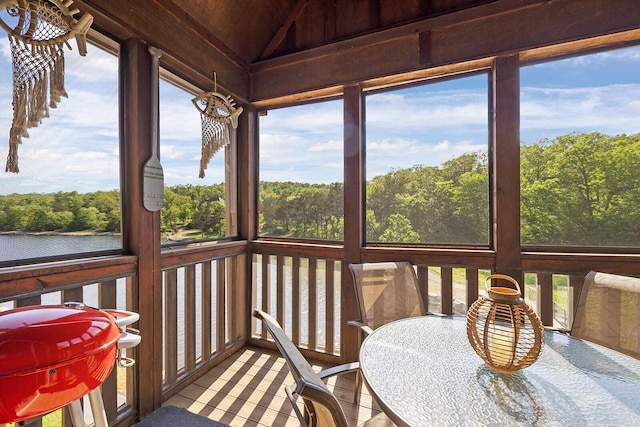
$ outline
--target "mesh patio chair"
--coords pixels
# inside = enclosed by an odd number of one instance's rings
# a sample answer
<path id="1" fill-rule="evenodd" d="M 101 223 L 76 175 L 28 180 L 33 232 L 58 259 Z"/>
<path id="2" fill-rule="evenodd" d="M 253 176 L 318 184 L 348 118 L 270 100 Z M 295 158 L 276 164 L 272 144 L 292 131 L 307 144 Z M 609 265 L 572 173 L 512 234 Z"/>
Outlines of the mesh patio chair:
<path id="1" fill-rule="evenodd" d="M 286 362 L 295 382 L 293 386 L 285 386 L 285 391 L 302 426 L 307 427 L 348 427 L 348 422 L 343 409 L 337 398 L 326 386 L 323 379 L 336 375 L 356 370 L 359 366 L 358 362 L 336 366 L 316 373 L 306 359 L 300 352 L 274 318 L 261 310 L 255 309 L 252 315 L 260 320 L 274 341 Z M 363 427 L 391 427 L 396 425 L 382 412 L 359 426 Z M 304 402 L 304 414 L 300 409 L 296 402 L 298 395 Z"/>
<path id="2" fill-rule="evenodd" d="M 361 340 L 375 329 L 389 322 L 410 317 L 427 315 L 415 271 L 412 264 L 407 262 L 383 262 L 377 263 L 349 264 L 349 268 L 352 273 L 360 315 L 360 320 L 352 320 L 347 323 L 356 326 L 361 329 Z M 354 402 L 358 402 L 362 381 L 361 373 L 357 372 Z"/>
<path id="3" fill-rule="evenodd" d="M 640 359 L 640 278 L 629 277 L 599 272 L 590 271 L 585 278 L 571 331 L 572 336 L 596 343 Z"/>

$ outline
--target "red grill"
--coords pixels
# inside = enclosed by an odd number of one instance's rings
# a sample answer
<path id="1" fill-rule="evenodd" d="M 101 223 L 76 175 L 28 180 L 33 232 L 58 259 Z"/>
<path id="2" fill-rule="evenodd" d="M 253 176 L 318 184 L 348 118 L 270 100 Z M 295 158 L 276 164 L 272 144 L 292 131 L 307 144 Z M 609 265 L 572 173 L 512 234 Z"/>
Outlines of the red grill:
<path id="1" fill-rule="evenodd" d="M 106 425 L 101 397 L 98 386 L 109 376 L 117 359 L 122 366 L 130 366 L 134 361 L 122 357 L 121 349 L 135 347 L 140 341 L 139 335 L 128 332 L 126 326 L 138 320 L 138 314 L 124 311 L 94 309 L 77 303 L 70 303 L 63 305 L 35 306 L 19 308 L 0 313 L 0 424 L 19 421 L 42 415 L 71 403 L 73 424 L 80 424 L 81 411 L 79 401 L 84 395 L 89 394 L 96 425 Z M 101 402 L 94 402 L 98 397 Z"/>

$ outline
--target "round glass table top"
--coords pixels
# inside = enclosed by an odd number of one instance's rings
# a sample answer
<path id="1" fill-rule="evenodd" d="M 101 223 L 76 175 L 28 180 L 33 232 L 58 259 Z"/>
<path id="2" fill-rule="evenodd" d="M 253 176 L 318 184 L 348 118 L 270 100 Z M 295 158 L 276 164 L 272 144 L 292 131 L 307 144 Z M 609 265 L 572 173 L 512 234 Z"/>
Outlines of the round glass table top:
<path id="1" fill-rule="evenodd" d="M 360 353 L 360 366 L 368 387 L 387 414 L 398 424 L 418 427 L 427 426 L 640 426 L 640 361 L 609 349 L 556 332 L 545 331 L 545 345 L 539 358 L 533 365 L 512 375 L 502 374 L 492 371 L 473 350 L 467 338 L 466 317 L 426 316 L 406 319 L 390 323 L 377 329 L 363 342 Z"/>

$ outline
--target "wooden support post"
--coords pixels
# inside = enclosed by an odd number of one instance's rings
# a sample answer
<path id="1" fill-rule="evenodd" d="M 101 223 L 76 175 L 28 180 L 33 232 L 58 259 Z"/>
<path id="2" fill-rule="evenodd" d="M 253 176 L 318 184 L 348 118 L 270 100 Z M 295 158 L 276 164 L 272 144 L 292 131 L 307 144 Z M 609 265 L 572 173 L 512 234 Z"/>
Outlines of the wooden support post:
<path id="1" fill-rule="evenodd" d="M 519 60 L 517 55 L 496 58 L 493 65 L 491 82 L 492 104 L 490 112 L 492 143 L 490 147 L 493 161 L 490 166 L 490 174 L 493 178 L 492 185 L 492 243 L 496 253 L 495 272 L 510 275 L 521 284 L 523 279 L 520 257 L 520 144 L 519 128 L 520 124 L 519 104 L 520 100 L 519 91 Z"/>
<path id="2" fill-rule="evenodd" d="M 351 274 L 348 268 L 349 263 L 360 263 L 360 251 L 364 243 L 364 225 L 365 171 L 364 132 L 364 105 L 360 86 L 345 87 L 343 99 L 344 105 L 344 251 L 342 271 L 341 337 L 342 361 L 354 361 L 358 359 L 358 332 L 356 328 L 347 325 L 346 321 L 359 318 L 356 296 Z"/>
<path id="3" fill-rule="evenodd" d="M 236 175 L 238 192 L 237 198 L 238 224 L 237 230 L 239 238 L 251 241 L 257 237 L 258 216 L 257 211 L 258 197 L 257 190 L 259 185 L 258 178 L 258 160 L 257 156 L 258 136 L 258 118 L 255 108 L 249 105 L 243 105 L 244 111 L 239 117 L 236 145 L 237 157 Z M 244 287 L 242 294 L 247 296 L 243 303 L 238 300 L 238 315 L 247 320 L 243 322 L 245 328 L 241 332 L 246 339 L 251 336 L 251 329 L 254 324 L 252 314 L 255 307 L 251 286 L 252 274 L 246 274 L 242 272 L 253 272 L 253 254 L 249 251 L 248 256 L 241 258 L 243 262 L 237 262 L 238 273 L 237 277 L 243 280 L 235 285 Z"/>
<path id="4" fill-rule="evenodd" d="M 120 59 L 121 63 L 120 97 L 122 101 L 120 135 L 123 236 L 123 245 L 128 254 L 137 255 L 138 259 L 138 291 L 134 309 L 140 313 L 139 329 L 143 340 L 138 347 L 136 364 L 138 387 L 138 408 L 140 418 L 144 418 L 161 405 L 162 379 L 162 326 L 162 280 L 160 258 L 160 211 L 149 212 L 142 205 L 142 170 L 144 164 L 151 154 L 151 108 L 155 108 L 150 102 L 151 80 L 151 58 L 146 45 L 140 39 L 128 39 L 122 46 Z"/>

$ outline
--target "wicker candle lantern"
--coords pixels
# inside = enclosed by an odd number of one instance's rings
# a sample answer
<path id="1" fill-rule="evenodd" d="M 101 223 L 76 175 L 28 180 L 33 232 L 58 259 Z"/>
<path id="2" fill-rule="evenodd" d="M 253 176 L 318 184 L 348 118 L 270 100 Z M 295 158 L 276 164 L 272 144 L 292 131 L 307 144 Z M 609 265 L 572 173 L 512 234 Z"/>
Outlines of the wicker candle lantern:
<path id="1" fill-rule="evenodd" d="M 501 279 L 509 281 L 515 285 L 517 289 L 502 287 L 491 287 L 487 289 L 488 297 L 482 297 L 475 301 L 470 308 L 467 315 L 467 335 L 472 347 L 491 369 L 501 373 L 512 374 L 523 368 L 530 366 L 536 361 L 544 345 L 543 337 L 544 333 L 542 323 L 534 311 L 524 302 L 519 285 L 516 280 L 509 276 L 498 274 L 494 274 L 487 277 L 485 286 L 493 279 Z"/>

